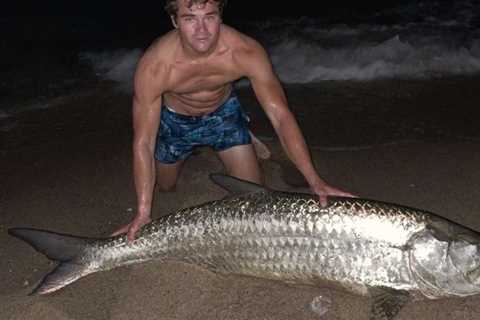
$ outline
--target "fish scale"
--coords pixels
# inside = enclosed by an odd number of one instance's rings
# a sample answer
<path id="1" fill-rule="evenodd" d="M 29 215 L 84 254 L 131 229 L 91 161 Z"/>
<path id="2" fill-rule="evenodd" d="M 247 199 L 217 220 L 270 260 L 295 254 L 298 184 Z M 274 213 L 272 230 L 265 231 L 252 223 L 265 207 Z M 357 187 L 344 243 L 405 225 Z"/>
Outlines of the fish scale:
<path id="1" fill-rule="evenodd" d="M 124 240 L 123 247 L 128 254 L 117 254 L 123 248 L 115 247 L 116 254 L 107 255 L 107 257 L 115 257 L 114 261 L 105 261 L 104 266 L 116 266 L 129 263 L 136 252 L 135 261 L 148 260 L 154 257 L 158 259 L 174 259 L 197 264 L 219 271 L 243 273 L 256 276 L 278 279 L 287 278 L 302 279 L 304 283 L 317 283 L 319 277 L 343 283 L 362 281 L 369 285 L 386 285 L 397 288 L 409 289 L 410 279 L 408 273 L 398 272 L 400 265 L 405 263 L 403 252 L 399 249 L 392 249 L 392 245 L 387 241 L 370 241 L 359 243 L 354 232 L 355 221 L 372 215 L 379 223 L 393 224 L 389 214 L 371 215 L 376 209 L 384 212 L 381 206 L 359 200 L 346 199 L 334 201 L 326 210 L 320 207 L 315 197 L 304 195 L 293 198 L 288 194 L 280 193 L 256 194 L 217 201 L 191 210 L 187 209 L 180 211 L 176 214 L 159 220 L 142 231 L 139 239 L 130 244 Z M 394 224 L 400 224 L 410 218 L 419 216 L 409 212 L 406 217 L 397 212 Z M 366 272 L 364 266 L 374 264 L 381 260 L 384 268 Z M 418 227 L 406 232 L 412 234 L 418 231 Z M 361 229 L 357 233 L 365 233 Z M 98 250 L 93 246 L 93 251 Z"/>

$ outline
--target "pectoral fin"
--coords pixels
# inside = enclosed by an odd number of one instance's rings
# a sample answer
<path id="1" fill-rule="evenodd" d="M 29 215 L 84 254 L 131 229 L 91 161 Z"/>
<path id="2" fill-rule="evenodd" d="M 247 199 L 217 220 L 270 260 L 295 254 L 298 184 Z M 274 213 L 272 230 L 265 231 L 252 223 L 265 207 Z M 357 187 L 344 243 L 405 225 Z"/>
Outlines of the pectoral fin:
<path id="1" fill-rule="evenodd" d="M 369 288 L 372 297 L 372 301 L 371 312 L 370 320 L 390 320 L 394 318 L 405 304 L 408 302 L 410 297 L 408 291 L 397 290 L 389 288 L 382 287 Z"/>

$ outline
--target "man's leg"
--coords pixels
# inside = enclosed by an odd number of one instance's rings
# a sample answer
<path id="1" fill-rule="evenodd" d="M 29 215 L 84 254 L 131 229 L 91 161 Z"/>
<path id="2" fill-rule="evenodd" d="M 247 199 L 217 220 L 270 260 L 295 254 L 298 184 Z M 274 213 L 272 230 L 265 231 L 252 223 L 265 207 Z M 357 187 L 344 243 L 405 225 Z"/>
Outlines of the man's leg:
<path id="1" fill-rule="evenodd" d="M 235 177 L 260 184 L 263 184 L 263 179 L 255 151 L 251 143 L 247 145 L 238 145 L 219 152 L 217 152 L 226 169 L 227 173 Z"/>
<path id="2" fill-rule="evenodd" d="M 157 176 L 156 183 L 157 188 L 161 191 L 174 191 L 178 178 L 180 172 L 184 164 L 184 160 L 181 160 L 173 164 L 167 164 L 156 161 L 156 172 Z"/>

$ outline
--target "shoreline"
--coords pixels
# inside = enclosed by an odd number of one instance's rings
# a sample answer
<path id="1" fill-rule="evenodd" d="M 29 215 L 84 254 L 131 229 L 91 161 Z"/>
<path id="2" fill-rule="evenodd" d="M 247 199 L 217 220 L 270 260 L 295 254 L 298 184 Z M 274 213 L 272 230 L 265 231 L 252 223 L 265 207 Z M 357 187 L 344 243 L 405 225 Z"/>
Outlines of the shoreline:
<path id="1" fill-rule="evenodd" d="M 32 227 L 70 234 L 96 237 L 109 235 L 116 227 L 130 220 L 136 203 L 131 173 L 131 142 L 130 95 L 116 92 L 109 84 L 88 96 L 76 97 L 64 102 L 69 105 L 34 111 L 19 116 L 17 127 L 0 135 L 0 242 L 0 275 L 1 319 L 53 319 L 264 319 L 287 320 L 319 319 L 306 307 L 316 295 L 330 295 L 333 307 L 322 319 L 368 319 L 368 299 L 322 287 L 305 287 L 246 277 L 218 275 L 196 267 L 172 262 L 166 263 L 154 262 L 126 267 L 89 276 L 50 296 L 40 297 L 27 296 L 30 290 L 53 266 L 46 258 L 6 232 L 9 227 Z M 398 81 L 369 83 L 327 82 L 313 86 L 287 86 L 287 95 L 311 148 L 311 153 L 320 175 L 334 185 L 367 198 L 396 203 L 427 210 L 480 231 L 480 169 L 480 141 L 464 139 L 480 136 L 473 114 L 480 100 L 480 81 L 476 77 L 427 82 Z M 221 163 L 209 149 L 202 149 L 187 162 L 175 192 L 156 194 L 152 216 L 156 218 L 178 209 L 220 198 L 226 193 L 208 180 L 208 173 L 222 171 Z M 266 118 L 259 110 L 250 89 L 240 89 L 239 95 L 252 120 L 253 130 L 272 148 L 273 160 L 261 162 L 267 184 L 276 189 L 294 191 L 285 181 L 295 178 Z M 480 296 L 461 299 L 409 302 L 395 320 L 418 319 L 474 319 L 480 317 Z M 385 141 L 409 137 L 414 134 L 416 141 L 384 145 Z M 366 141 L 370 148 L 354 149 Z"/>

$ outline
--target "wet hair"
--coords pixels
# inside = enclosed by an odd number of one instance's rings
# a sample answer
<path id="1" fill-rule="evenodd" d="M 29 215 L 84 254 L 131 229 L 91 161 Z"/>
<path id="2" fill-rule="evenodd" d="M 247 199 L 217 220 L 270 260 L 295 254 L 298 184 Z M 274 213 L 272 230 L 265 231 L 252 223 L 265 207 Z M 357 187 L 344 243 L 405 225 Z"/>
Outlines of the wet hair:
<path id="1" fill-rule="evenodd" d="M 187 7 L 189 8 L 196 4 L 204 4 L 210 1 L 218 3 L 218 7 L 221 15 L 227 2 L 227 0 L 166 0 L 165 2 L 165 6 L 164 8 L 168 15 L 173 17 L 176 18 L 178 10 L 178 6 L 177 1 L 187 1 Z"/>

